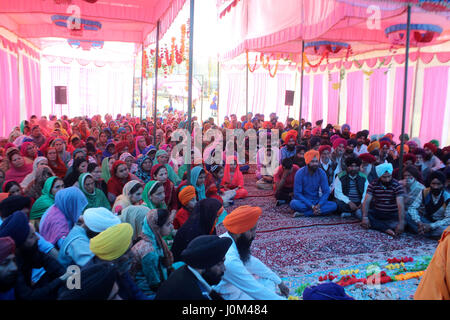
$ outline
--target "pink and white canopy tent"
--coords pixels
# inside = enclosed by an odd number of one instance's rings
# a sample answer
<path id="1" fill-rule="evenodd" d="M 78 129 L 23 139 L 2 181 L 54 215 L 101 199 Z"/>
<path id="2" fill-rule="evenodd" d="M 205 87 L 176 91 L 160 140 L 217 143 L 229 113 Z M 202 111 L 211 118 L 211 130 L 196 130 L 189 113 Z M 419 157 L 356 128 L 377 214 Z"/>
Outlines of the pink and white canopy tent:
<path id="1" fill-rule="evenodd" d="M 5 0 L 0 2 L 0 97 L 0 106 L 3 115 L 6 108 L 15 111 L 4 116 L 1 122 L 0 135 L 6 135 L 23 119 L 28 118 L 33 114 L 40 115 L 41 110 L 40 87 L 40 59 L 41 39 L 51 37 L 67 39 L 80 43 L 87 41 L 98 43 L 104 41 L 110 41 L 129 42 L 148 45 L 156 40 L 155 31 L 158 21 L 160 25 L 159 39 L 161 39 L 187 0 L 33 0 Z"/>
<path id="2" fill-rule="evenodd" d="M 348 121 L 354 130 L 369 128 L 372 133 L 379 134 L 387 131 L 394 131 L 397 138 L 401 130 L 404 78 L 401 73 L 405 68 L 396 66 L 405 62 L 404 42 L 394 46 L 392 41 L 405 39 L 407 15 L 407 1 L 347 0 L 287 0 L 282 2 L 269 0 L 236 0 L 232 1 L 218 0 L 220 29 L 231 36 L 229 40 L 222 42 L 222 63 L 231 64 L 237 60 L 242 62 L 242 54 L 246 52 L 261 52 L 271 57 L 271 66 L 280 57 L 294 62 L 288 68 L 301 72 L 302 42 L 327 41 L 333 43 L 342 42 L 352 48 L 351 52 L 344 50 L 326 56 L 326 61 L 319 53 L 315 54 L 305 50 L 307 58 L 313 67 L 305 64 L 304 90 L 302 99 L 297 98 L 306 108 L 302 109 L 302 117 L 315 121 L 324 116 L 326 121 L 343 124 Z M 450 28 L 449 1 L 439 1 L 448 5 L 440 11 L 428 11 L 429 7 L 420 5 L 427 0 L 415 0 L 411 16 L 412 50 L 409 61 L 416 62 L 409 68 L 407 98 L 406 132 L 427 141 L 432 137 L 449 144 L 448 127 L 450 94 L 446 85 L 448 81 Z M 440 83 L 438 98 L 429 99 L 431 88 L 424 79 L 437 79 L 433 87 Z M 260 79 L 248 87 L 257 86 L 263 76 L 269 80 L 267 71 L 263 74 L 256 72 L 250 77 Z M 279 76 L 286 77 L 285 66 L 280 61 Z M 284 107 L 283 101 L 281 106 L 270 106 L 266 114 Z M 235 71 L 226 82 L 233 83 L 239 71 Z M 221 101 L 237 101 L 233 98 L 226 100 L 231 93 L 227 91 Z M 428 121 L 430 114 L 437 116 L 438 121 Z M 432 35 L 432 42 L 419 42 Z M 284 80 L 278 79 L 278 87 L 284 87 Z M 260 61 L 249 58 L 249 65 Z M 343 71 L 346 75 L 344 81 L 340 75 Z M 252 105 L 249 111 L 259 110 Z M 259 99 L 264 103 L 268 97 Z M 225 105 L 220 112 L 230 107 Z M 262 91 L 254 88 L 253 93 Z M 284 101 L 284 95 L 277 100 Z M 324 114 L 321 109 L 316 106 L 323 106 Z M 425 27 L 425 33 L 419 29 Z M 415 121 L 415 127 L 410 126 Z"/>

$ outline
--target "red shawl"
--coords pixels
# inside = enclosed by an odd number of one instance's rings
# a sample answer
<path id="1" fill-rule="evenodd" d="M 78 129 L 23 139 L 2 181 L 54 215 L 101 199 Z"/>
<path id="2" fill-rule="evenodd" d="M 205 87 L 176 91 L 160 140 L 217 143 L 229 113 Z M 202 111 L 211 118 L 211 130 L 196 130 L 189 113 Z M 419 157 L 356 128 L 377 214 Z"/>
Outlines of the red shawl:
<path id="1" fill-rule="evenodd" d="M 116 170 L 118 166 L 122 164 L 126 165 L 127 164 L 123 161 L 118 160 L 114 162 L 114 163 L 111 170 L 111 177 L 108 181 L 107 184 L 107 188 L 108 192 L 116 196 L 118 196 L 122 194 L 124 185 L 131 180 L 131 176 L 129 174 L 126 180 L 124 182 L 116 176 Z"/>
<path id="2" fill-rule="evenodd" d="M 222 180 L 222 185 L 230 189 L 233 189 L 237 187 L 241 187 L 241 189 L 244 185 L 244 178 L 242 173 L 239 168 L 239 165 L 236 166 L 235 173 L 234 172 L 233 180 L 231 180 L 230 165 L 226 163 L 224 170 L 224 176 Z M 236 162 L 236 156 L 234 159 L 235 159 Z"/>
<path id="3" fill-rule="evenodd" d="M 56 176 L 60 177 L 62 180 L 65 176 L 67 171 L 67 168 L 60 158 L 58 153 L 54 147 L 50 147 L 46 149 L 45 155 L 47 158 L 48 159 L 48 152 L 52 150 L 55 150 L 57 154 L 57 157 L 55 162 L 48 160 L 49 165 L 50 168 L 52 169 Z"/>
<path id="4" fill-rule="evenodd" d="M 164 184 L 163 183 L 165 195 L 165 202 L 167 206 L 170 210 L 176 209 L 178 208 L 178 204 L 177 193 L 175 189 L 174 185 L 168 178 Z M 157 164 L 153 166 L 151 170 L 151 174 L 152 180 L 157 180 L 155 174 L 156 176 L 156 171 L 160 168 L 165 166 L 161 164 Z"/>

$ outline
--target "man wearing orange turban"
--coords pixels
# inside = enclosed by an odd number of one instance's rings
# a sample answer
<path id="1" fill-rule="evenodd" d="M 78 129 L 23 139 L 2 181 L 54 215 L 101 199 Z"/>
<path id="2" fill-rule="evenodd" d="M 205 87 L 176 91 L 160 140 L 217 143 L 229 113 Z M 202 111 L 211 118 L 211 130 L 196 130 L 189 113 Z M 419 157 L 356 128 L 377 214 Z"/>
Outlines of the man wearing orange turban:
<path id="1" fill-rule="evenodd" d="M 286 135 L 284 141 L 285 146 L 281 148 L 281 157 L 280 161 L 281 161 L 286 158 L 294 157 L 296 154 L 296 150 L 297 138 L 298 132 L 295 130 L 290 130 Z"/>
<path id="2" fill-rule="evenodd" d="M 241 206 L 236 209 L 227 215 L 223 222 L 224 227 L 229 231 L 221 236 L 230 238 L 234 241 L 226 253 L 225 260 L 225 272 L 221 281 L 214 289 L 226 300 L 281 300 L 285 298 L 276 293 L 277 285 L 283 296 L 288 297 L 289 290 L 279 277 L 258 259 L 251 255 L 250 247 L 256 235 L 257 222 L 262 212 L 261 207 Z"/>
<path id="3" fill-rule="evenodd" d="M 306 216 L 315 216 L 329 214 L 337 210 L 337 206 L 335 202 L 327 200 L 331 192 L 328 183 L 328 179 L 326 174 L 323 170 L 319 168 L 319 163 L 320 155 L 318 151 L 310 150 L 304 156 L 307 166 L 304 167 L 297 171 L 294 181 L 294 198 L 290 203 L 291 208 L 295 211 L 294 217 L 305 215 Z M 319 188 L 321 189 L 323 195 L 319 196 Z"/>

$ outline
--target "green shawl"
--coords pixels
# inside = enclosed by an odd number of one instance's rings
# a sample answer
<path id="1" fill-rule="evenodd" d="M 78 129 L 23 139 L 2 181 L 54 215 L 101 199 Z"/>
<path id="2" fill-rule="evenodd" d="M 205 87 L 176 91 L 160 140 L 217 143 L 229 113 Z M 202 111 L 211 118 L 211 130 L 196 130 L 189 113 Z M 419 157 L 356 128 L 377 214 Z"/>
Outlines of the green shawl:
<path id="1" fill-rule="evenodd" d="M 91 177 L 93 178 L 91 174 L 89 173 L 84 173 L 82 174 L 81 174 L 78 180 L 80 190 L 82 191 L 86 198 L 88 202 L 88 205 L 84 208 L 83 213 L 86 209 L 90 208 L 94 208 L 103 207 L 109 210 L 111 210 L 111 206 L 107 198 L 101 189 L 95 188 L 94 193 L 89 193 L 85 190 L 84 185 L 84 181 L 87 177 Z"/>
<path id="2" fill-rule="evenodd" d="M 203 183 L 201 186 L 197 186 L 197 181 L 200 174 L 205 171 L 204 170 L 203 167 L 199 166 L 197 166 L 193 168 L 192 167 L 190 179 L 191 186 L 192 184 L 195 188 L 197 196 L 199 201 L 205 199 L 206 199 L 206 193 L 205 186 Z"/>
<path id="3" fill-rule="evenodd" d="M 109 158 L 107 157 L 103 159 L 102 164 L 102 172 L 101 176 L 103 180 L 104 180 L 106 184 L 111 177 L 111 174 L 109 168 Z"/>
<path id="4" fill-rule="evenodd" d="M 51 194 L 51 190 L 55 181 L 59 177 L 53 176 L 48 178 L 45 182 L 43 187 L 41 196 L 36 200 L 31 209 L 30 214 L 30 220 L 40 219 L 47 209 L 54 204 L 55 200 L 55 196 Z"/>
<path id="5" fill-rule="evenodd" d="M 176 174 L 174 170 L 169 164 L 165 164 L 165 166 L 168 172 L 168 178 L 173 182 L 175 186 L 178 186 L 179 185 L 181 181 L 180 177 Z M 157 157 L 166 154 L 164 155 L 168 155 L 168 153 L 164 150 L 158 150 L 156 153 L 155 158 L 153 162 L 153 165 L 159 164 L 157 160 Z"/>
<path id="6" fill-rule="evenodd" d="M 157 207 L 151 201 L 150 196 L 149 198 L 149 193 L 158 181 L 151 180 L 153 181 L 149 181 L 145 186 L 142 197 L 147 207 L 151 209 L 167 209 L 167 205 L 163 202 L 163 204 Z"/>

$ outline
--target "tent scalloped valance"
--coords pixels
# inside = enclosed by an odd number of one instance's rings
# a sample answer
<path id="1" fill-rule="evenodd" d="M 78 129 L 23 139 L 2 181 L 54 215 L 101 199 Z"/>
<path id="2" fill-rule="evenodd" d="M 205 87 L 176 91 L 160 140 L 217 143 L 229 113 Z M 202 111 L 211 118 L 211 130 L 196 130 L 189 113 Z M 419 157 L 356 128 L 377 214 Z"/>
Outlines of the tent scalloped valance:
<path id="1" fill-rule="evenodd" d="M 19 50 L 24 51 L 29 56 L 35 59 L 39 60 L 40 56 L 39 52 L 35 50 L 23 42 L 24 41 L 18 40 L 17 42 L 11 41 L 4 37 L 0 35 L 0 42 L 3 47 L 3 48 L 8 49 L 18 55 L 19 51 Z"/>
<path id="2" fill-rule="evenodd" d="M 91 64 L 97 67 L 101 68 L 107 66 L 115 67 L 128 66 L 133 64 L 133 61 L 119 61 L 121 62 L 108 61 L 88 60 L 79 58 L 63 57 L 54 56 L 50 55 L 43 55 L 43 56 L 48 62 L 53 63 L 58 60 L 63 63 L 66 64 L 70 64 L 75 61 L 82 66 L 87 66 Z"/>

